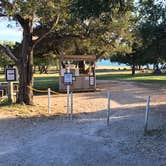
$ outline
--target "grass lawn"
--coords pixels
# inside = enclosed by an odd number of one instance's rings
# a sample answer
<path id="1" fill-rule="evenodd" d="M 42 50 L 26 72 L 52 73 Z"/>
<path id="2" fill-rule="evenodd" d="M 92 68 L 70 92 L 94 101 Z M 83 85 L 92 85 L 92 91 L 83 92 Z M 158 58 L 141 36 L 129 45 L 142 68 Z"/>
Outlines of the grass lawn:
<path id="1" fill-rule="evenodd" d="M 131 75 L 131 71 L 113 71 L 107 70 L 109 71 L 104 70 L 96 73 L 98 81 L 99 80 L 113 80 L 126 81 L 130 81 L 146 83 L 152 83 L 164 85 L 166 86 L 166 75 L 154 75 L 150 73 L 136 73 L 135 76 L 133 76 Z M 34 77 L 34 88 L 42 90 L 45 90 L 49 88 L 56 91 L 58 90 L 58 75 L 57 73 L 55 74 L 35 74 Z M 0 82 L 5 82 L 4 75 L 0 75 Z"/>
<path id="2" fill-rule="evenodd" d="M 107 72 L 103 71 L 105 72 L 97 72 L 97 79 L 100 80 L 113 80 L 126 81 L 130 81 L 146 83 L 155 83 L 164 85 L 165 84 L 166 86 L 166 75 L 154 75 L 151 73 L 144 73 L 136 72 L 135 76 L 133 76 L 131 75 L 131 71 L 114 71 L 110 72 L 112 71 Z"/>
<path id="3" fill-rule="evenodd" d="M 47 90 L 45 89 L 51 88 L 52 90 L 56 90 L 57 92 L 58 88 L 58 74 L 35 74 L 34 77 L 34 88 L 36 88 L 42 90 Z M 1 73 L 0 78 L 0 83 L 5 82 L 4 74 L 3 76 Z"/>
<path id="4" fill-rule="evenodd" d="M 44 90 L 50 88 L 53 90 L 56 90 L 57 92 L 58 88 L 58 74 L 35 74 L 34 79 L 34 88 Z"/>

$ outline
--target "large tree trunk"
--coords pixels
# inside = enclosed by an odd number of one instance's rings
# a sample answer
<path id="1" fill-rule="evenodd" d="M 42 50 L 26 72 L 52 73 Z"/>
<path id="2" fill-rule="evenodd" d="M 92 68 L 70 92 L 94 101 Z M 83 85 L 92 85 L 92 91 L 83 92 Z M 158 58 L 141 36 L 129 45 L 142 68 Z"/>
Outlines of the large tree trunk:
<path id="1" fill-rule="evenodd" d="M 132 74 L 134 77 L 135 73 L 135 64 L 133 64 L 132 67 Z"/>
<path id="2" fill-rule="evenodd" d="M 18 65 L 19 77 L 19 92 L 18 96 L 17 103 L 24 103 L 28 105 L 32 105 L 33 103 L 33 92 L 32 88 L 33 80 L 33 52 L 32 37 L 30 29 L 30 28 L 28 25 L 24 27 L 23 35 L 22 50 L 20 54 L 20 56 L 19 61 L 17 67 Z"/>
<path id="3" fill-rule="evenodd" d="M 27 61 L 28 62 L 20 61 L 22 62 L 18 65 L 19 77 L 19 91 L 18 98 L 17 102 L 20 103 L 24 103 L 30 105 L 34 104 L 33 103 L 33 93 L 32 89 L 33 81 L 33 50 L 31 50 L 29 57 Z"/>

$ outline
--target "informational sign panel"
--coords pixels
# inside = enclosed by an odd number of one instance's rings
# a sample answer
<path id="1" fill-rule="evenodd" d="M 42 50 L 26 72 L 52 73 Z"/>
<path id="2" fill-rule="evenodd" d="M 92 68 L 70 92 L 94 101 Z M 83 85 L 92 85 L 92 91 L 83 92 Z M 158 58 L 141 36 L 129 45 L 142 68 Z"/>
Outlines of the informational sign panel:
<path id="1" fill-rule="evenodd" d="M 90 85 L 94 85 L 95 83 L 95 78 L 92 76 L 90 76 L 89 83 Z"/>
<path id="2" fill-rule="evenodd" d="M 16 68 L 9 68 L 7 69 L 6 70 L 6 81 L 8 82 L 12 81 L 16 81 L 17 79 L 17 73 Z"/>
<path id="3" fill-rule="evenodd" d="M 75 76 L 79 76 L 80 74 L 79 73 L 79 69 L 77 67 L 75 70 Z"/>
<path id="4" fill-rule="evenodd" d="M 64 84 L 69 85 L 71 85 L 73 80 L 73 76 L 72 73 L 64 73 Z"/>

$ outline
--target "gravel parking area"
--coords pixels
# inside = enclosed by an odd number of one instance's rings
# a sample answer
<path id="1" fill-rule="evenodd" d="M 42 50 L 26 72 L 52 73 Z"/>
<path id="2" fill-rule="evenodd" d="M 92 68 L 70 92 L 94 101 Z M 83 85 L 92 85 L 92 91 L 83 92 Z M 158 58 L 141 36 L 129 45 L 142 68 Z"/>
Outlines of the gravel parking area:
<path id="1" fill-rule="evenodd" d="M 22 119 L 14 116 L 0 116 L 0 166 L 84 166 L 165 166 L 166 164 L 166 93 L 166 89 L 153 85 L 140 85 L 135 83 L 112 81 L 98 81 L 98 88 L 96 92 L 82 93 L 78 93 L 74 94 L 74 118 L 72 121 L 68 120 L 64 117 L 35 117 Z M 52 97 L 52 112 L 59 110 L 66 111 L 66 94 L 61 94 Z M 147 135 L 143 134 L 146 98 L 149 94 L 151 97 L 151 105 Z M 109 127 L 106 124 L 106 114 L 107 100 L 106 95 L 107 91 L 111 91 L 111 114 Z M 47 96 L 37 96 L 35 100 L 36 105 L 47 105 Z"/>

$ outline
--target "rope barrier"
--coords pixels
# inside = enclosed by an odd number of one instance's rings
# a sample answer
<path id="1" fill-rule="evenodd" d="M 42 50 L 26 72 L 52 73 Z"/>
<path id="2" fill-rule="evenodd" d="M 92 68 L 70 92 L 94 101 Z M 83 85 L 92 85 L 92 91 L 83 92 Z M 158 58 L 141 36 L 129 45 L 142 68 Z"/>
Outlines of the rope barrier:
<path id="1" fill-rule="evenodd" d="M 50 92 L 54 94 L 58 94 L 58 93 L 52 90 Z"/>
<path id="2" fill-rule="evenodd" d="M 33 88 L 29 86 L 27 86 L 28 88 L 36 92 L 43 93 L 48 93 L 48 90 L 40 90 Z M 57 94 L 57 92 L 53 91 L 54 90 L 49 91 L 54 94 Z"/>

